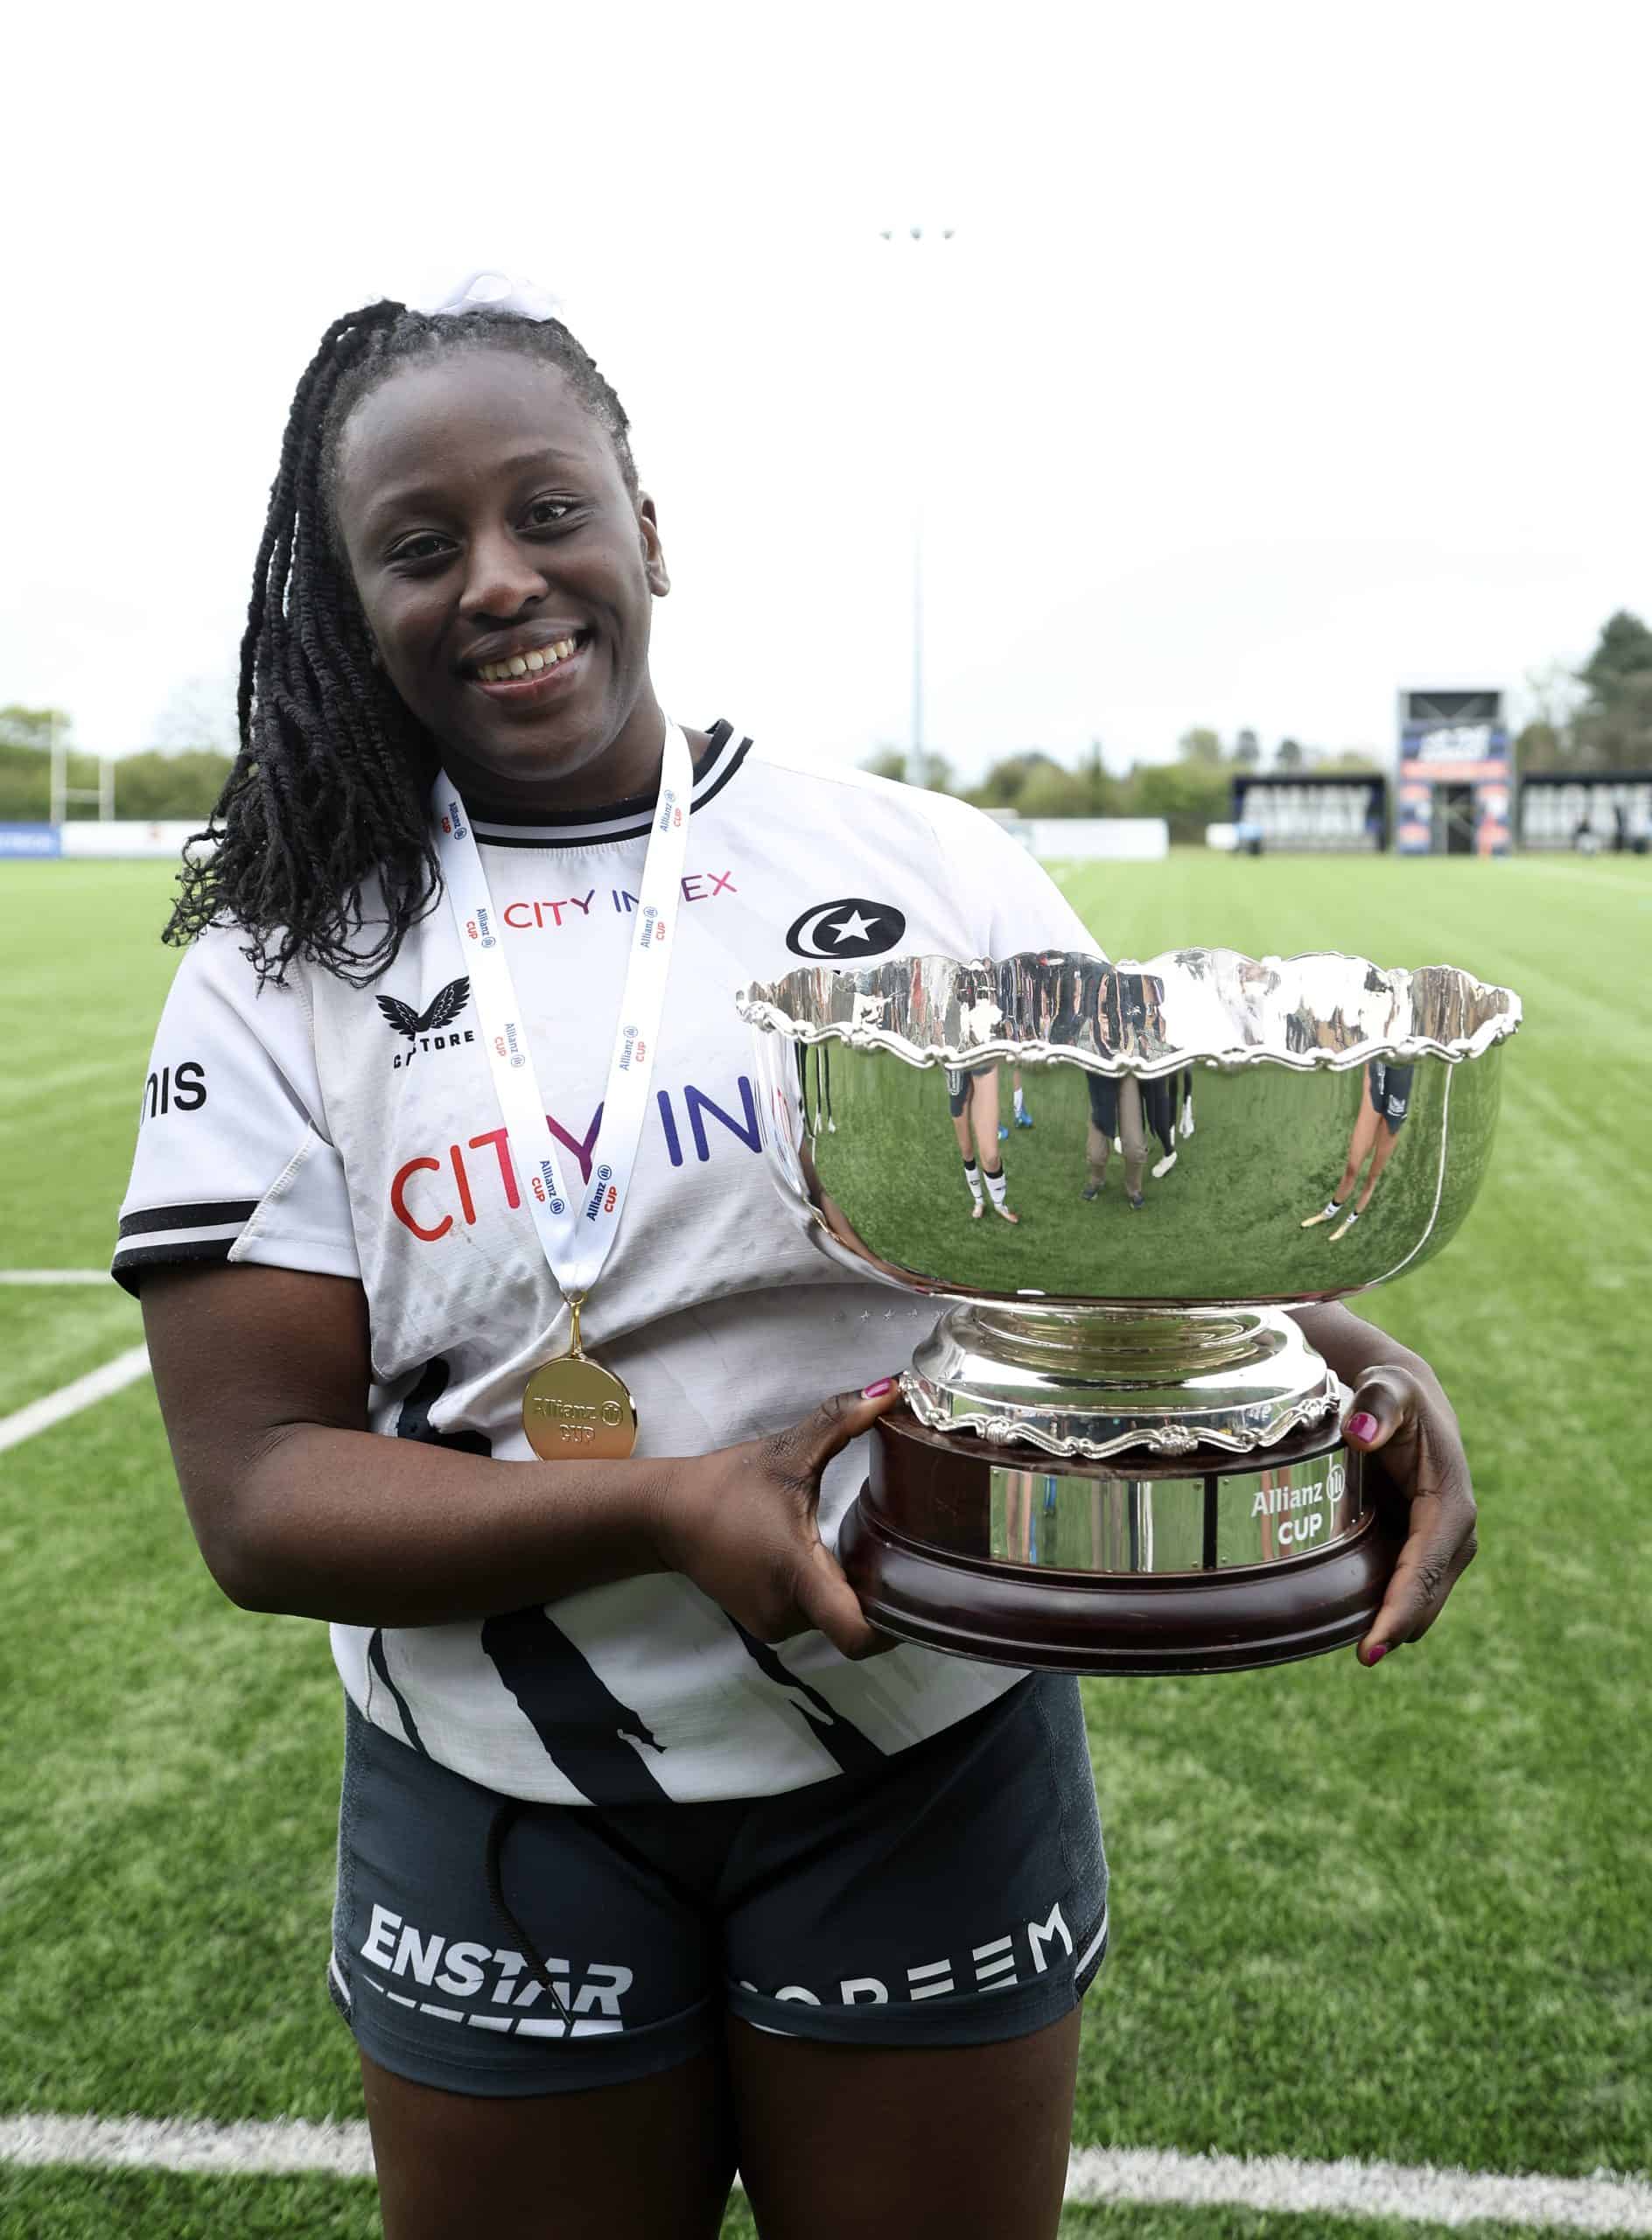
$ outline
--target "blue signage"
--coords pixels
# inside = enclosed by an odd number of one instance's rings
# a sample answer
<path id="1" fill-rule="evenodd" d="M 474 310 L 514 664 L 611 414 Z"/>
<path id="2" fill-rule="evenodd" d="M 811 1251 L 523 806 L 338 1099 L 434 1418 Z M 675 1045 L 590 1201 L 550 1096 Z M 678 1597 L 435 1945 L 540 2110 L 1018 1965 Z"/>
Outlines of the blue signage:
<path id="1" fill-rule="evenodd" d="M 60 829 L 56 825 L 41 822 L 0 822 L 0 858 L 55 858 L 61 855 Z"/>

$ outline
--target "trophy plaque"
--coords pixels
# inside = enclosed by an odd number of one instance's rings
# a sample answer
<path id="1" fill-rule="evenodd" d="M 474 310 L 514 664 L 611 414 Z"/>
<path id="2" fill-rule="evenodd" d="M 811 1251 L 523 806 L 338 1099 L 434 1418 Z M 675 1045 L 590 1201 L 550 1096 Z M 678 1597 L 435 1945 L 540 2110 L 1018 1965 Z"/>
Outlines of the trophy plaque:
<path id="1" fill-rule="evenodd" d="M 738 998 L 752 1032 L 766 1151 L 780 1191 L 830 1259 L 947 1308 L 901 1377 L 901 1401 L 877 1423 L 869 1480 L 842 1523 L 838 1554 L 872 1622 L 896 1637 L 982 1661 L 1099 1674 L 1231 1670 L 1292 1661 L 1354 1642 L 1379 1608 L 1405 1526 L 1340 1429 L 1351 1399 L 1285 1309 L 1362 1292 L 1419 1264 L 1447 1242 L 1466 1215 L 1489 1159 L 1503 1043 L 1520 1026 L 1519 998 L 1449 966 L 1393 971 L 1334 953 L 1254 960 L 1225 949 L 1186 948 L 1138 964 L 1049 951 L 965 961 L 927 956 L 844 970 L 808 966 Z"/>

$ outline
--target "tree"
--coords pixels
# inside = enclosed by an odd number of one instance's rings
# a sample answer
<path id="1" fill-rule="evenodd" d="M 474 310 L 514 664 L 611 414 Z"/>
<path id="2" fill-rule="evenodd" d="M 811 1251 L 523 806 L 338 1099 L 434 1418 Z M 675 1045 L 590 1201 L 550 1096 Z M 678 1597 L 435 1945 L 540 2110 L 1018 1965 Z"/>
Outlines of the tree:
<path id="1" fill-rule="evenodd" d="M 1136 765 L 1130 783 L 1130 815 L 1166 817 L 1172 842 L 1183 844 L 1201 842 L 1207 824 L 1223 821 L 1228 814 L 1228 783 L 1224 769 L 1191 760 L 1172 764 Z"/>
<path id="2" fill-rule="evenodd" d="M 1040 758 L 1040 763 L 1028 774 L 1015 806 L 1019 814 L 1027 817 L 1054 818 L 1091 815 L 1091 794 L 1088 771 L 1068 771 L 1047 758 Z"/>
<path id="3" fill-rule="evenodd" d="M 172 819 L 206 820 L 233 768 L 232 756 L 205 748 L 195 751 L 165 754 L 152 750 L 122 758 L 115 765 L 115 812 L 118 817 L 145 821 Z"/>
<path id="4" fill-rule="evenodd" d="M 915 770 L 910 767 L 911 759 L 906 750 L 889 745 L 881 745 L 859 766 L 864 770 L 885 778 L 917 784 L 926 789 L 948 793 L 955 791 L 953 766 L 946 757 L 929 750 L 920 750 Z"/>
<path id="5" fill-rule="evenodd" d="M 1233 756 L 1234 762 L 1242 767 L 1255 767 L 1260 764 L 1262 753 L 1259 738 L 1255 730 L 1247 727 L 1240 730 L 1236 738 Z"/>
<path id="6" fill-rule="evenodd" d="M 1002 759 L 990 767 L 980 785 L 965 796 L 978 807 L 1020 808 L 1023 793 L 1034 773 L 1045 769 L 1066 777 L 1060 764 L 1042 750 L 1032 748 Z"/>
<path id="7" fill-rule="evenodd" d="M 1604 625 L 1595 650 L 1577 673 L 1595 704 L 1606 704 L 1640 677 L 1652 673 L 1652 631 L 1634 614 L 1620 609 Z"/>
<path id="8" fill-rule="evenodd" d="M 1557 770 L 1566 767 L 1570 758 L 1570 742 L 1567 735 L 1551 722 L 1539 718 L 1527 723 L 1514 738 L 1513 751 L 1516 769 L 1521 772 Z"/>
<path id="9" fill-rule="evenodd" d="M 1219 734 L 1208 727 L 1194 727 L 1185 732 L 1178 741 L 1179 753 L 1183 760 L 1208 767 L 1220 766 L 1223 756 Z"/>
<path id="10" fill-rule="evenodd" d="M 1558 736 L 1564 734 L 1584 695 L 1575 669 L 1560 660 L 1552 660 L 1527 670 L 1523 681 L 1523 696 L 1527 708 L 1526 728 L 1541 726 Z"/>
<path id="11" fill-rule="evenodd" d="M 1088 797 L 1083 813 L 1094 816 L 1113 816 L 1122 814 L 1120 804 L 1121 787 L 1107 770 L 1101 740 L 1093 737 L 1084 770 Z"/>
<path id="12" fill-rule="evenodd" d="M 44 822 L 51 816 L 50 749 L 54 735 L 60 743 L 66 742 L 72 727 L 69 717 L 63 710 L 13 704 L 0 709 L 0 820 Z M 71 751 L 67 758 L 66 782 L 73 788 L 94 791 L 98 784 L 96 758 Z M 71 804 L 70 815 L 94 813 L 90 805 Z"/>
<path id="13" fill-rule="evenodd" d="M 1652 768 L 1652 632 L 1635 616 L 1621 609 L 1609 619 L 1590 658 L 1577 673 L 1588 695 L 1570 724 L 1571 765 L 1585 769 Z"/>
<path id="14" fill-rule="evenodd" d="M 33 708 L 14 704 L 0 708 L 0 746 L 48 749 L 55 738 L 66 743 L 72 729 L 72 720 L 65 710 L 46 708 Z"/>
<path id="15" fill-rule="evenodd" d="M 1281 740 L 1276 757 L 1277 766 L 1282 770 L 1298 771 L 1304 767 L 1306 758 L 1302 746 L 1293 738 L 1288 737 Z"/>

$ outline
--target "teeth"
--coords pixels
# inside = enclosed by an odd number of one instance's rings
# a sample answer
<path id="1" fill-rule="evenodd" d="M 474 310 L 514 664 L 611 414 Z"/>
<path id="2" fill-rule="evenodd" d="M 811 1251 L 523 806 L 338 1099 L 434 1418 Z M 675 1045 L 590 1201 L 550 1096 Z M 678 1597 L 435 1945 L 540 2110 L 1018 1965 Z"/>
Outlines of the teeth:
<path id="1" fill-rule="evenodd" d="M 502 661 L 484 664 L 479 667 L 477 674 L 480 681 L 502 682 L 529 674 L 536 674 L 566 658 L 577 650 L 578 639 L 570 637 L 542 651 L 536 650 Z"/>

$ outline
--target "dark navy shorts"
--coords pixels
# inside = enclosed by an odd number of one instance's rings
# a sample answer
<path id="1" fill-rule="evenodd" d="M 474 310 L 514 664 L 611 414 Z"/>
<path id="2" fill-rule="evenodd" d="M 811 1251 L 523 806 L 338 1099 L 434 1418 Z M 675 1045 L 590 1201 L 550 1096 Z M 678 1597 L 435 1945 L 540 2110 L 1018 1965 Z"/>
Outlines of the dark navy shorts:
<path id="1" fill-rule="evenodd" d="M 1368 1063 L 1368 1072 L 1372 1104 L 1376 1112 L 1385 1119 L 1391 1132 L 1396 1135 L 1406 1117 L 1415 1066 L 1398 1066 L 1385 1060 L 1373 1060 Z"/>
<path id="2" fill-rule="evenodd" d="M 955 2046 L 998 2041 L 1036 2031 L 1071 2011 L 1100 1967 L 1107 1949 L 1107 1873 L 1077 1684 L 1049 1674 L 1025 1680 L 989 1707 L 869 1771 L 845 1774 L 776 1796 L 704 1803 L 564 1807 L 508 1800 L 417 1754 L 347 1708 L 338 1892 L 328 1986 L 365 2053 L 392 2073 L 452 2091 L 493 2096 L 587 2089 L 661 2071 L 721 2042 L 724 2011 L 784 2035 L 864 2046 Z"/>

